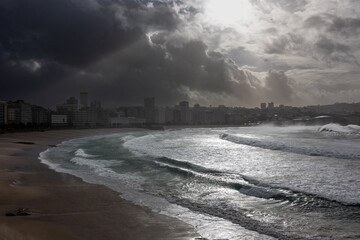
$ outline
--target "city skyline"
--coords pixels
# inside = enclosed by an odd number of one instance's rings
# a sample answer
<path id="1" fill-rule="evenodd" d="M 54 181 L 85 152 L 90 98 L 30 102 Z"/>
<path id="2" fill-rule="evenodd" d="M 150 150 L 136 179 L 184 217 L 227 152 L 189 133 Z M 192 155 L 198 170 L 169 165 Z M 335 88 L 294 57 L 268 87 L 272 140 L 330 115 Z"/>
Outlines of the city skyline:
<path id="1" fill-rule="evenodd" d="M 120 103 L 124 105 L 137 105 L 147 96 L 155 96 L 160 105 L 172 105 L 183 100 L 208 106 L 220 103 L 229 106 L 256 107 L 261 101 L 294 106 L 302 106 L 340 102 L 360 102 L 359 40 L 360 18 L 360 5 L 359 1 L 261 0 L 226 1 L 208 0 L 204 1 L 192 0 L 173 1 L 167 0 L 118 1 L 112 0 L 71 0 L 49 2 L 42 0 L 34 2 L 1 1 L 0 6 L 1 19 L 0 58 L 1 100 L 25 99 L 35 104 L 46 103 L 47 107 L 52 107 L 63 100 L 64 95 L 73 96 L 81 91 L 90 92 L 95 99 L 102 99 L 104 106 L 115 107 Z"/>
<path id="2" fill-rule="evenodd" d="M 108 106 L 104 105 L 102 99 L 97 98 L 93 98 L 91 93 L 81 91 L 77 95 L 70 95 L 59 97 L 60 101 L 55 103 L 50 106 L 43 102 L 37 103 L 28 101 L 28 100 L 23 98 L 15 99 L 0 99 L 0 102 L 7 103 L 17 102 L 19 101 L 24 102 L 28 104 L 45 108 L 49 110 L 56 111 L 58 106 L 73 101 L 71 104 L 75 104 L 78 109 L 91 107 L 91 105 L 99 105 L 105 109 L 115 109 L 121 107 L 137 107 L 141 106 L 144 107 L 145 103 L 143 102 L 147 99 L 154 99 L 154 107 L 172 107 L 180 105 L 184 102 L 187 102 L 188 106 L 191 107 L 199 106 L 204 107 L 215 108 L 219 107 L 240 108 L 254 109 L 258 108 L 261 109 L 265 109 L 271 106 L 270 108 L 285 106 L 286 107 L 291 107 L 302 108 L 318 106 L 327 106 L 341 104 L 360 104 L 360 102 L 332 102 L 328 104 L 324 104 L 316 103 L 309 105 L 302 105 L 296 106 L 277 103 L 272 101 L 260 102 L 256 105 L 250 107 L 238 105 L 227 105 L 222 102 L 211 104 L 202 104 L 184 99 L 176 101 L 172 104 L 160 103 L 157 101 L 156 97 L 151 96 L 147 96 L 137 100 L 131 104 L 127 104 L 119 102 L 117 103 L 114 102 L 112 106 Z M 82 103 L 81 99 L 85 93 L 87 99 L 82 101 L 86 101 L 86 104 Z"/>
<path id="3" fill-rule="evenodd" d="M 332 122 L 344 124 L 359 124 L 360 103 L 337 103 L 329 105 L 317 105 L 301 107 L 297 107 L 281 105 L 277 105 L 273 102 L 264 102 L 254 108 L 247 108 L 239 106 L 231 107 L 220 104 L 216 106 L 202 106 L 199 104 L 190 105 L 188 101 L 180 101 L 176 105 L 168 106 L 161 106 L 157 104 L 155 97 L 146 97 L 143 101 L 143 105 L 125 106 L 120 105 L 115 108 L 109 108 L 103 107 L 101 101 L 89 98 L 89 92 L 80 92 L 78 97 L 69 97 L 64 102 L 56 104 L 56 109 L 45 109 L 44 107 L 32 104 L 23 100 L 11 101 L 0 101 L 0 126 L 3 128 L 42 128 L 46 127 L 87 128 L 112 127 L 122 127 L 126 126 L 149 127 L 156 125 L 161 128 L 165 125 L 236 125 L 241 126 L 265 124 L 268 123 L 280 125 L 297 124 L 320 124 Z"/>

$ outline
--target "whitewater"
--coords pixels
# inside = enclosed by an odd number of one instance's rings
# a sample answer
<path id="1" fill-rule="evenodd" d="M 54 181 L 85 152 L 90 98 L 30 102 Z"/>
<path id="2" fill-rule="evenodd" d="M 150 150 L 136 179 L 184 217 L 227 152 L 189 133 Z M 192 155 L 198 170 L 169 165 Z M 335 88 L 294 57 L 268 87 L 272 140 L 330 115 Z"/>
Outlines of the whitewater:
<path id="1" fill-rule="evenodd" d="M 322 126 L 291 126 L 283 127 L 269 126 L 220 128 L 193 128 L 178 130 L 134 132 L 90 137 L 66 141 L 40 154 L 40 161 L 56 171 L 75 175 L 90 183 L 102 184 L 120 193 L 121 197 L 140 205 L 148 207 L 154 211 L 174 217 L 192 225 L 199 234 L 208 239 L 360 239 L 360 127 L 356 125 L 341 126 L 336 123 Z"/>

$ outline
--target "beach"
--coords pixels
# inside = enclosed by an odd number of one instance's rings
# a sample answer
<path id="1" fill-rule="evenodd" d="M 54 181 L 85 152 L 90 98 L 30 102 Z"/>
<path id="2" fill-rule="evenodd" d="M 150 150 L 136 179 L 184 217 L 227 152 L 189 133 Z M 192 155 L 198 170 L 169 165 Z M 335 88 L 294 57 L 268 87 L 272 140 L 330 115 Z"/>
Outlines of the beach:
<path id="1" fill-rule="evenodd" d="M 85 183 L 77 177 L 51 170 L 38 159 L 39 153 L 65 140 L 88 136 L 134 131 L 140 131 L 137 129 L 93 129 L 89 130 L 58 130 L 42 132 L 8 133 L 0 135 L 0 239 L 146 239 L 193 239 L 199 236 L 191 226 L 179 220 L 156 213 L 147 208 L 138 206 L 121 198 L 118 193 L 109 189 L 104 186 Z M 24 212 L 31 214 L 27 216 L 4 216 L 15 211 L 20 208 L 24 208 Z"/>

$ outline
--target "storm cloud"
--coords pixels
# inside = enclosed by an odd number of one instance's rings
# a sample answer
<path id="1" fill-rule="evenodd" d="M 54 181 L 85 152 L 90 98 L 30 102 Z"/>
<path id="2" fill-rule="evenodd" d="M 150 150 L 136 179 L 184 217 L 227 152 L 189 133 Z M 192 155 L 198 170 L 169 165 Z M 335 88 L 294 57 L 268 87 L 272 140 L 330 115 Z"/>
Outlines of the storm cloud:
<path id="1" fill-rule="evenodd" d="M 91 98 L 101 100 L 109 106 L 141 103 L 145 96 L 154 96 L 159 105 L 171 105 L 181 100 L 188 100 L 192 103 L 211 104 L 226 104 L 236 106 L 255 106 L 264 101 L 273 101 L 277 104 L 299 105 L 340 101 L 347 92 L 352 95 L 357 94 L 352 90 L 360 88 L 358 64 L 359 53 L 360 15 L 356 10 L 357 2 L 324 1 L 322 10 L 319 1 L 305 1 L 259 0 L 249 2 L 243 17 L 230 24 L 209 14 L 207 9 L 212 0 L 201 1 L 195 0 L 172 1 L 70 0 L 4 1 L 0 1 L 0 97 L 4 100 L 24 99 L 37 104 L 52 106 L 70 96 L 77 96 L 80 91 L 88 91 Z M 347 72 L 351 72 L 343 82 L 340 78 Z M 315 90 L 314 86 L 323 93 L 321 98 Z M 340 88 L 342 93 L 336 94 Z"/>

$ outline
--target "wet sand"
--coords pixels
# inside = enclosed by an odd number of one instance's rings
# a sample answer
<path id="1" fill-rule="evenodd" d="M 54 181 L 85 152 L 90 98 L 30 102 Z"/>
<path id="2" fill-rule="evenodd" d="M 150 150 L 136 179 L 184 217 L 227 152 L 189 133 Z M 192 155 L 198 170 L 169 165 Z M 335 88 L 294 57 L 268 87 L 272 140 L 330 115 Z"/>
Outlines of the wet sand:
<path id="1" fill-rule="evenodd" d="M 42 132 L 10 133 L 0 135 L 0 240 L 25 239 L 32 240 L 47 239 L 135 239 L 139 240 L 154 239 L 194 239 L 199 236 L 191 226 L 179 220 L 153 212 L 149 209 L 135 205 L 125 200 L 121 199 L 118 193 L 100 185 L 89 184 L 76 177 L 67 174 L 54 172 L 45 165 L 41 164 L 38 158 L 40 152 L 65 140 L 81 137 L 130 131 L 137 129 L 96 129 L 94 130 L 63 130 Z M 14 211 L 19 208 L 27 208 L 31 216 L 5 216 L 6 213 Z"/>

